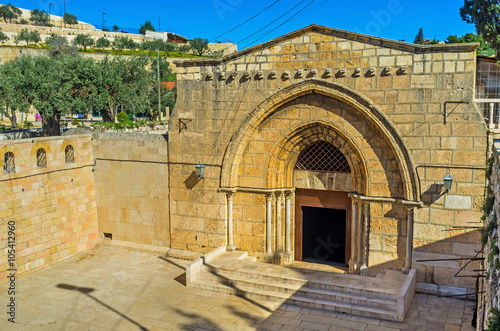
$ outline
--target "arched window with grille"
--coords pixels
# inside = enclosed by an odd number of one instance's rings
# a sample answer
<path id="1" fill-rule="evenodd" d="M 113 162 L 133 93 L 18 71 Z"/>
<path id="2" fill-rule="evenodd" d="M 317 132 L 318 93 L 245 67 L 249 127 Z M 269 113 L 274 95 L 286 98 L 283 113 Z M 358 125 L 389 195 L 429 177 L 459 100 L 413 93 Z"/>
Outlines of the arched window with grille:
<path id="1" fill-rule="evenodd" d="M 70 164 L 74 163 L 74 149 L 71 145 L 67 145 L 65 148 L 65 162 L 68 164 Z"/>
<path id="2" fill-rule="evenodd" d="M 47 157 L 45 149 L 41 148 L 37 150 L 36 155 L 37 161 L 36 159 L 37 167 L 39 168 L 43 168 L 47 167 Z"/>
<path id="3" fill-rule="evenodd" d="M 337 148 L 331 144 L 325 141 L 318 141 L 311 144 L 300 153 L 295 168 L 297 170 L 323 171 L 328 172 L 341 172 L 350 173 L 351 171 L 348 161 L 342 152 Z"/>
<path id="4" fill-rule="evenodd" d="M 15 157 L 13 153 L 11 152 L 7 152 L 4 154 L 3 161 L 3 169 L 5 174 L 14 173 L 15 173 Z"/>

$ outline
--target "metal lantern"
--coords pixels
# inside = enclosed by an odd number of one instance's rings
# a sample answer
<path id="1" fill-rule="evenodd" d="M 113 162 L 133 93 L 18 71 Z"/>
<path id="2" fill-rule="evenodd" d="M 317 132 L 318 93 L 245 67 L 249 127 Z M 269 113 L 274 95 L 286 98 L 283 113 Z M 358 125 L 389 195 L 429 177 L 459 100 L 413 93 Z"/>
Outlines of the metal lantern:
<path id="1" fill-rule="evenodd" d="M 198 177 L 199 178 L 204 178 L 204 168 L 205 166 L 199 162 L 195 167 L 196 174 Z"/>
<path id="2" fill-rule="evenodd" d="M 450 191 L 452 186 L 453 181 L 453 177 L 451 177 L 449 170 L 444 178 L 443 177 L 445 191 L 446 193 Z"/>

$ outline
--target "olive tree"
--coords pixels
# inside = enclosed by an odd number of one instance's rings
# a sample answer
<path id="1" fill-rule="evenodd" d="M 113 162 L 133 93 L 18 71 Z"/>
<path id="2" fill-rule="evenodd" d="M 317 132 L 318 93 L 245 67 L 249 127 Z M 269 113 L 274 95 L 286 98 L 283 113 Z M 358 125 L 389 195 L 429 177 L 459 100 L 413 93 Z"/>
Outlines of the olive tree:
<path id="1" fill-rule="evenodd" d="M 89 45 L 90 46 L 94 45 L 94 39 L 90 36 L 86 34 L 79 34 L 75 37 L 74 42 L 75 44 L 80 46 L 83 47 L 84 51 L 86 51 L 86 49 Z"/>
<path id="2" fill-rule="evenodd" d="M 11 23 L 13 19 L 17 19 L 18 17 L 22 15 L 22 11 L 18 8 L 14 6 L 10 3 L 5 4 L 7 5 L 0 5 L 0 16 L 4 19 L 5 23 Z"/>
<path id="3" fill-rule="evenodd" d="M 30 19 L 35 25 L 46 26 L 44 25 L 49 25 L 50 20 L 49 15 L 46 11 L 37 9 L 35 9 L 31 11 Z"/>
<path id="4" fill-rule="evenodd" d="M 77 16 L 67 13 L 65 13 L 63 19 L 64 23 L 67 24 L 71 25 L 78 24 Z"/>
<path id="5" fill-rule="evenodd" d="M 30 31 L 27 29 L 21 29 L 19 33 L 14 37 L 14 42 L 15 40 L 16 44 L 22 41 L 26 42 L 27 47 L 30 43 L 39 43 L 41 40 L 41 38 L 38 32 L 39 31 Z"/>
<path id="6" fill-rule="evenodd" d="M 101 49 L 109 48 L 111 43 L 108 39 L 104 37 L 100 37 L 96 42 L 96 48 Z"/>
<path id="7" fill-rule="evenodd" d="M 191 48 L 197 55 L 202 56 L 205 52 L 209 50 L 208 43 L 208 39 L 196 38 L 190 41 L 189 42 Z"/>

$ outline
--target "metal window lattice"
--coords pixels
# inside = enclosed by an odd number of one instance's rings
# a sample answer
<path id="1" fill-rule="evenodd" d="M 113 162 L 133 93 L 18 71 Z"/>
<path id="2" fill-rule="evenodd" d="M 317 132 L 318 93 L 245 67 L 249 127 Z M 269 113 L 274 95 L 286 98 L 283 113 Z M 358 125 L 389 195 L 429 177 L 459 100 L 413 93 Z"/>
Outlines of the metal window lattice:
<path id="1" fill-rule="evenodd" d="M 4 174 L 5 173 L 15 173 L 15 158 L 13 153 L 12 152 L 8 152 L 4 154 L 3 165 Z"/>
<path id="2" fill-rule="evenodd" d="M 37 150 L 37 167 L 39 168 L 43 168 L 47 167 L 47 162 L 46 151 L 42 148 L 41 148 Z"/>
<path id="3" fill-rule="evenodd" d="M 334 172 L 350 172 L 350 167 L 348 161 L 339 149 L 324 141 L 319 141 L 309 146 L 303 151 L 301 153 L 294 169 L 301 170 L 325 171 Z"/>
<path id="4" fill-rule="evenodd" d="M 65 149 L 65 162 L 69 164 L 72 163 L 74 163 L 74 149 L 71 145 L 67 145 Z"/>

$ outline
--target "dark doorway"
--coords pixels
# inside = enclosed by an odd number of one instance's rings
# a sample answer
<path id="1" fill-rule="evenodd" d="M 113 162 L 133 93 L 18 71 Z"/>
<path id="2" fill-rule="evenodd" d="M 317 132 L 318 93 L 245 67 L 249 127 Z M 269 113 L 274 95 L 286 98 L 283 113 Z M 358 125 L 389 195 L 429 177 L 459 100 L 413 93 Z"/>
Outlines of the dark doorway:
<path id="1" fill-rule="evenodd" d="M 346 210 L 314 207 L 302 206 L 303 219 L 302 258 L 303 261 L 319 263 L 337 263 L 345 265 L 346 251 Z"/>

